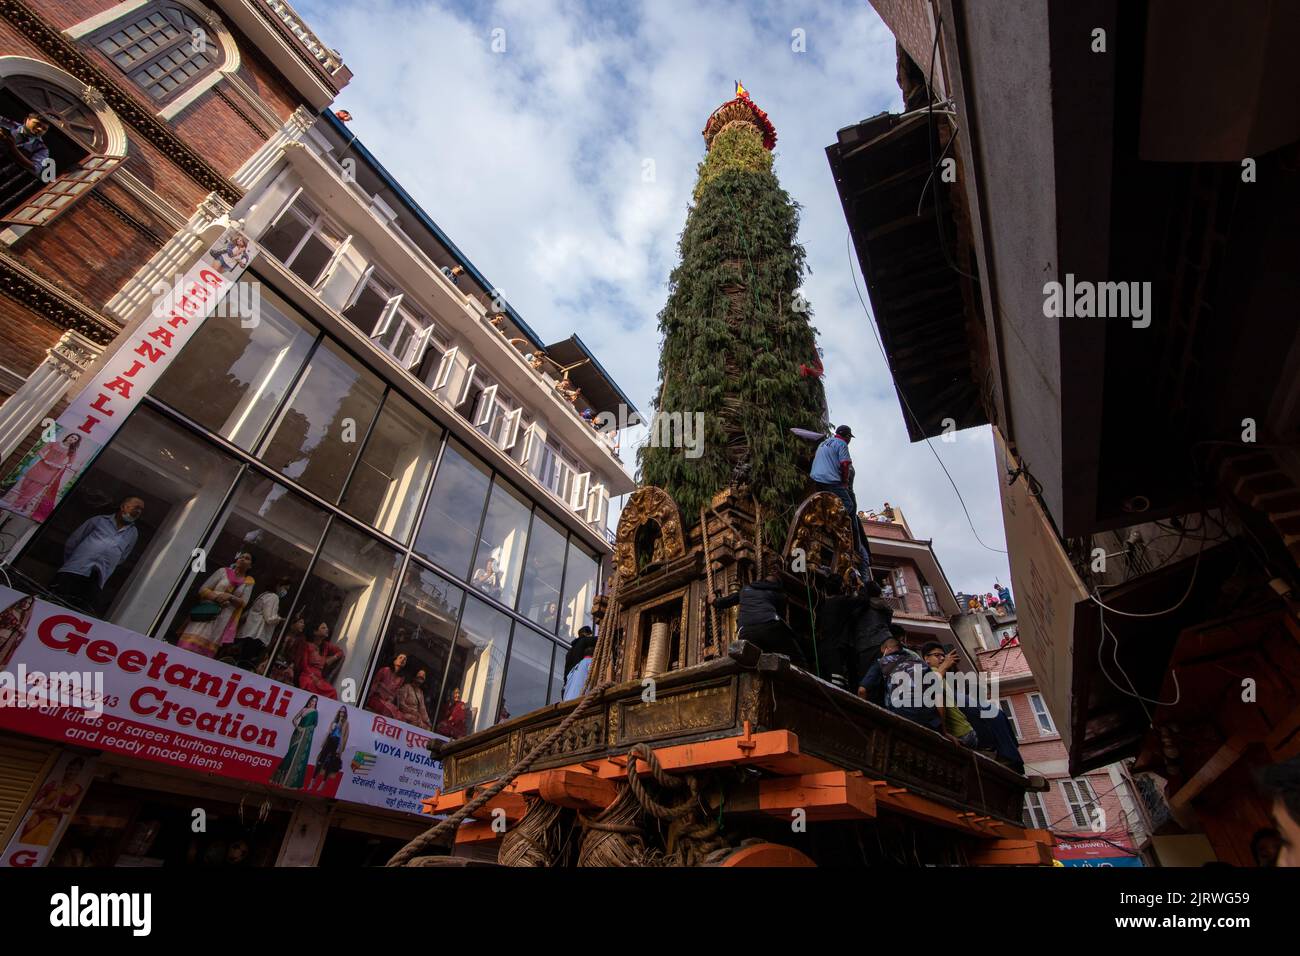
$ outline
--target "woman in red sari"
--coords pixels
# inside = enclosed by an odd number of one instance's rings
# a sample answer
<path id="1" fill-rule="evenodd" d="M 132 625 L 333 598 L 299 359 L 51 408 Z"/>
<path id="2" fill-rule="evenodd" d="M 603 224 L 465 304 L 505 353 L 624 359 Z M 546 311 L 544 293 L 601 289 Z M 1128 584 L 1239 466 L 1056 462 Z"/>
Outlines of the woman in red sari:
<path id="1" fill-rule="evenodd" d="M 336 661 L 341 663 L 344 653 L 343 649 L 329 642 L 329 628 L 325 623 L 321 623 L 307 640 L 303 643 L 299 653 L 298 666 L 298 687 L 337 700 L 337 692 L 330 681 L 324 674 L 325 669 Z"/>
<path id="2" fill-rule="evenodd" d="M 461 699 L 461 693 L 459 688 L 454 688 L 452 699 L 445 706 L 435 731 L 451 739 L 456 739 L 464 735 L 466 731 L 467 715 L 465 704 Z"/>
<path id="3" fill-rule="evenodd" d="M 380 668 L 375 675 L 366 704 L 366 709 L 378 714 L 396 719 L 402 719 L 396 700 L 398 692 L 405 682 L 402 672 L 407 661 L 407 655 L 400 653 L 395 656 L 391 665 Z"/>

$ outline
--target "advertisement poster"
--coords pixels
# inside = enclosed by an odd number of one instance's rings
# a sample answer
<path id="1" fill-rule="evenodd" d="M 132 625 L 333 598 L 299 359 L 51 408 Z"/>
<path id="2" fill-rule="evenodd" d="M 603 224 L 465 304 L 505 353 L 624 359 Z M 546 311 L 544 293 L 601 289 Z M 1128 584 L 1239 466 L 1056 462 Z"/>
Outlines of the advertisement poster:
<path id="1" fill-rule="evenodd" d="M 417 814 L 441 784 L 443 767 L 427 753 L 432 732 L 251 673 L 68 609 L 0 586 L 0 727 L 50 740 L 335 799 Z"/>
<path id="2" fill-rule="evenodd" d="M 19 463 L 1 485 L 0 508 L 42 523 L 115 433 L 134 408 L 244 272 L 258 250 L 239 230 L 228 229 L 172 289 L 159 298 L 150 316 L 118 348 L 57 419 L 42 440 Z"/>
<path id="3" fill-rule="evenodd" d="M 5 848 L 0 867 L 42 867 L 77 811 L 94 775 L 97 757 L 66 751 L 56 760 L 36 794 L 27 813 Z"/>

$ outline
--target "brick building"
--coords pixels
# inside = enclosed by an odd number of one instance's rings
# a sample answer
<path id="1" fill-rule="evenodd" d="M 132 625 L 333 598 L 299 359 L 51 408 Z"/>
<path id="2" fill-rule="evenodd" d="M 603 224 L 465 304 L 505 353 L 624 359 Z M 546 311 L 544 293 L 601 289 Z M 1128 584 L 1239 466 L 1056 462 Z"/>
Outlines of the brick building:
<path id="1" fill-rule="evenodd" d="M 42 0 L 0 0 L 0 115 L 20 122 L 32 110 L 49 118 L 53 181 L 15 176 L 0 196 L 0 478 L 24 460 L 71 397 L 151 327 L 157 302 L 232 228 L 257 246 L 248 268 L 120 424 L 111 441 L 66 484 L 49 513 L 0 512 L 0 561 L 10 620 L 65 604 L 79 623 L 145 655 L 155 646 L 205 667 L 206 658 L 174 646 L 209 621 L 212 566 L 252 556 L 245 599 L 270 600 L 264 644 L 250 657 L 214 649 L 213 675 L 259 684 L 298 708 L 307 696 L 302 629 L 323 629 L 336 669 L 315 672 L 311 708 L 332 698 L 353 707 L 352 768 L 360 784 L 380 750 L 355 734 L 400 718 L 409 733 L 465 734 L 558 698 L 566 647 L 589 616 L 608 548 L 608 500 L 633 488 L 610 430 L 597 431 L 582 414 L 636 410 L 576 334 L 547 345 L 402 186 L 328 108 L 351 75 L 341 59 L 284 0 Z M 370 863 L 423 827 L 405 801 L 305 794 L 300 785 L 160 758 L 148 762 L 105 745 L 59 746 L 7 713 L 0 739 L 0 847 L 27 833 L 24 813 L 67 781 L 83 807 L 38 850 L 6 853 L 5 866 L 40 861 L 191 863 L 228 852 L 262 864 Z M 76 533 L 130 496 L 144 503 L 127 552 L 86 602 L 52 590 Z M 216 824 L 206 844 L 183 834 L 192 807 L 202 804 Z M 157 707 L 132 705 L 143 736 Z M 107 697 L 126 695 L 109 668 Z"/>

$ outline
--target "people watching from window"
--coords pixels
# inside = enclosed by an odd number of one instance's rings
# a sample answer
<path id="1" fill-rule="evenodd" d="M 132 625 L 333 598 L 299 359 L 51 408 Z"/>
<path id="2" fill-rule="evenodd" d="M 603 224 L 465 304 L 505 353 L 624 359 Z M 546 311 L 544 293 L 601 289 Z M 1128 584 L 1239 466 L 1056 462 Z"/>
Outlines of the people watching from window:
<path id="1" fill-rule="evenodd" d="M 298 614 L 293 620 L 277 648 L 267 675 L 273 680 L 290 685 L 297 686 L 297 664 L 302 646 L 306 638 L 306 620 L 302 614 Z"/>
<path id="2" fill-rule="evenodd" d="M 69 536 L 64 547 L 64 561 L 55 574 L 51 589 L 55 594 L 78 609 L 98 614 L 103 589 L 117 568 L 129 557 L 139 538 L 135 524 L 143 513 L 145 504 L 140 497 L 129 496 L 123 500 L 114 514 L 96 516 L 86 520 Z"/>
<path id="3" fill-rule="evenodd" d="M 414 680 L 405 682 L 398 691 L 397 702 L 400 719 L 426 730 L 433 730 L 428 712 L 425 697 L 425 686 L 428 673 L 423 669 L 419 669 L 416 674 Z"/>
<path id="4" fill-rule="evenodd" d="M 719 589 L 708 601 L 719 610 L 739 605 L 738 626 L 738 639 L 750 641 L 766 652 L 786 654 L 796 666 L 807 667 L 806 659 L 798 638 L 785 621 L 786 597 L 781 581 L 781 569 L 776 565 L 764 577 L 746 585 L 739 591 L 723 598 Z"/>
<path id="5" fill-rule="evenodd" d="M 323 621 L 301 645 L 298 656 L 297 683 L 300 688 L 337 700 L 337 693 L 329 676 L 342 662 L 345 654 L 342 648 L 329 641 L 330 630 Z"/>
<path id="6" fill-rule="evenodd" d="M 443 266 L 441 269 L 442 274 L 454 285 L 458 285 L 459 280 L 465 269 L 459 265 L 453 266 Z"/>
<path id="7" fill-rule="evenodd" d="M 0 115 L 0 177 L 6 181 L 19 172 L 40 179 L 51 155 L 43 137 L 49 132 L 50 122 L 38 112 L 30 112 L 21 123 Z"/>
<path id="8" fill-rule="evenodd" d="M 263 660 L 276 628 L 284 620 L 280 615 L 281 602 L 286 598 L 292 585 L 290 579 L 282 578 L 276 582 L 274 589 L 263 591 L 252 603 L 244 614 L 239 627 L 235 650 L 237 665 L 246 669 L 253 669 Z"/>
<path id="9" fill-rule="evenodd" d="M 445 705 L 434 731 L 450 739 L 456 739 L 465 735 L 468 719 L 467 707 L 461 699 L 461 692 L 459 688 L 453 688 L 452 699 Z"/>
<path id="10" fill-rule="evenodd" d="M 397 701 L 397 696 L 405 681 L 403 671 L 408 660 L 406 654 L 398 653 L 393 658 L 391 663 L 380 668 L 372 681 L 365 707 L 372 712 L 396 719 L 400 719 L 400 712 Z"/>
<path id="11" fill-rule="evenodd" d="M 471 579 L 472 585 L 479 590 L 495 598 L 500 598 L 502 587 L 502 574 L 497 570 L 494 558 L 488 556 L 483 567 L 476 570 Z"/>
<path id="12" fill-rule="evenodd" d="M 209 657 L 216 657 L 218 653 L 228 648 L 233 652 L 242 611 L 250 601 L 255 579 L 248 573 L 254 560 L 249 552 L 242 551 L 237 553 L 231 565 L 214 571 L 198 591 L 199 602 L 191 607 L 186 621 L 180 630 L 176 646 Z"/>

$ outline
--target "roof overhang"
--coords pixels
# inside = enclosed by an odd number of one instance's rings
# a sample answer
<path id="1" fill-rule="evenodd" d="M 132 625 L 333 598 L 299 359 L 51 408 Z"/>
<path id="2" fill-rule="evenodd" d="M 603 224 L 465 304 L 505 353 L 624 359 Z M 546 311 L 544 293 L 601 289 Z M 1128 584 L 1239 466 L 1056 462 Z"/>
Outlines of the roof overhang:
<path id="1" fill-rule="evenodd" d="M 214 0 L 217 6 L 261 52 L 315 111 L 319 112 L 329 105 L 350 80 L 353 75 L 336 53 L 320 40 L 297 12 L 283 0 Z"/>
<path id="2" fill-rule="evenodd" d="M 620 423 L 635 415 L 640 416 L 633 404 L 576 333 L 544 348 L 546 355 L 561 367 L 569 369 L 568 377 L 581 391 L 587 403 L 596 413 L 607 412 L 614 414 L 616 421 Z M 624 416 L 619 416 L 619 405 L 624 406 L 626 410 Z"/>

